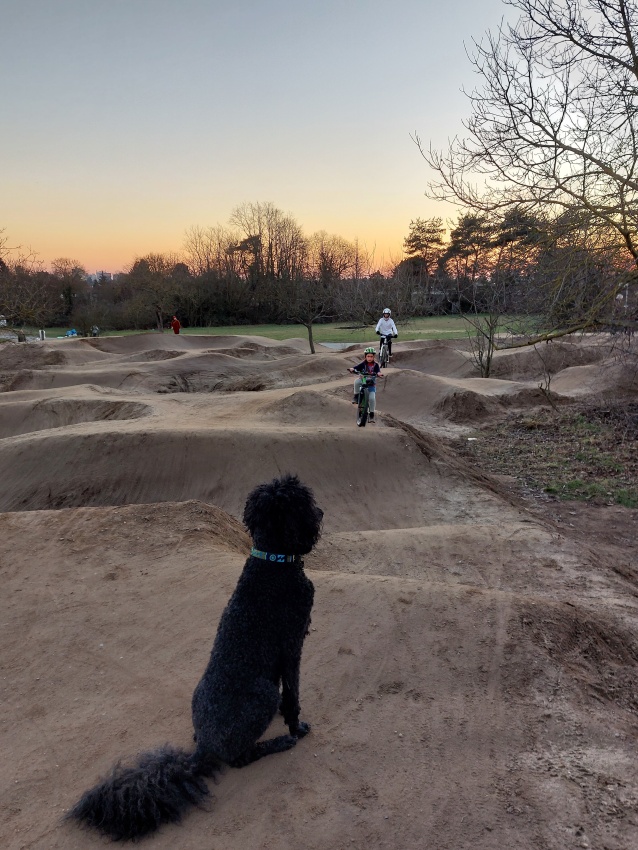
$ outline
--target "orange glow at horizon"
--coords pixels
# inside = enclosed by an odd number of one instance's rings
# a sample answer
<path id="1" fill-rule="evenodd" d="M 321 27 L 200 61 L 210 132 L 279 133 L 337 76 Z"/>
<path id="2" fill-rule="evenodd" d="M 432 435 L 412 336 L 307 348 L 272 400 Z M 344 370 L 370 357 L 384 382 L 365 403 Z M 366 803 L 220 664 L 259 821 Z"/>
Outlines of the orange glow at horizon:
<path id="1" fill-rule="evenodd" d="M 121 211 L 122 218 L 116 221 L 110 209 L 93 209 L 85 213 L 79 204 L 54 215 L 52 209 L 43 206 L 18 228 L 4 227 L 10 245 L 32 250 L 47 269 L 53 260 L 63 257 L 75 260 L 90 273 L 126 271 L 137 257 L 152 253 L 181 253 L 186 232 L 192 226 L 229 226 L 230 208 L 224 217 L 204 219 L 201 210 L 198 217 L 178 219 L 175 215 L 163 217 L 156 205 L 139 203 Z M 332 222 L 322 221 L 321 213 L 306 215 L 306 223 L 291 210 L 278 207 L 293 216 L 301 225 L 306 237 L 319 230 L 343 237 L 351 242 L 357 240 L 361 249 L 370 255 L 372 270 L 385 270 L 397 264 L 403 257 L 403 241 L 408 234 L 410 219 L 443 216 L 441 206 L 431 202 L 428 210 L 425 198 L 422 211 L 410 217 L 397 211 L 396 220 L 391 214 L 385 222 L 365 214 L 355 220 L 341 216 L 333 218 Z"/>

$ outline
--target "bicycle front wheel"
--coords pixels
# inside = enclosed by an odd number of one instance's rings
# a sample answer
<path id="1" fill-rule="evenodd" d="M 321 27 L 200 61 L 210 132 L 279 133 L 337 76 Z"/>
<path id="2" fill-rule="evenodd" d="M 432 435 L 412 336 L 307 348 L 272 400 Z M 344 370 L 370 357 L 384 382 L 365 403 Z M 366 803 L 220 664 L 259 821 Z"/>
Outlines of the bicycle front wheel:
<path id="1" fill-rule="evenodd" d="M 359 397 L 359 401 L 357 411 L 357 426 L 361 427 L 365 427 L 368 418 L 369 410 L 369 390 L 365 389 L 361 389 Z"/>
<path id="2" fill-rule="evenodd" d="M 384 344 L 381 349 L 380 356 L 380 367 L 383 368 L 387 367 L 389 359 L 387 346 Z"/>

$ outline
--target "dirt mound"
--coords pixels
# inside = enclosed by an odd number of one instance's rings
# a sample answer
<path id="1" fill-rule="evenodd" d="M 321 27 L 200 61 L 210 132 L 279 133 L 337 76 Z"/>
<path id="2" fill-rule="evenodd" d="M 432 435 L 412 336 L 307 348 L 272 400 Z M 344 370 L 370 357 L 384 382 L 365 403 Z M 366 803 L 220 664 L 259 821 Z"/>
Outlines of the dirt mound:
<path id="1" fill-rule="evenodd" d="M 216 506 L 192 500 L 178 503 L 171 503 L 126 505 L 111 509 L 79 509 L 73 512 L 76 519 L 73 529 L 63 542 L 73 544 L 76 555 L 84 551 L 89 551 L 96 535 L 105 549 L 121 546 L 124 540 L 128 551 L 142 556 L 149 546 L 158 553 L 164 546 L 163 538 L 169 522 L 172 536 L 180 538 L 180 546 L 187 546 L 195 543 L 224 548 L 247 557 L 250 547 L 250 538 L 241 522 Z"/>
<path id="2" fill-rule="evenodd" d="M 483 586 L 436 585 L 428 581 L 313 570 L 312 555 L 307 564 L 316 592 L 311 629 L 304 648 L 301 697 L 303 716 L 312 723 L 312 734 L 286 756 L 270 758 L 241 771 L 226 771 L 214 788 L 214 806 L 191 812 L 181 825 L 163 828 L 152 840 L 154 848 L 210 848 L 211 829 L 223 837 L 224 848 L 304 846 L 317 850 L 364 843 L 370 848 L 422 846 L 424 824 L 433 847 L 537 847 L 559 850 L 585 828 L 593 846 L 633 847 L 632 763 L 624 763 L 610 712 L 617 703 L 590 701 L 575 723 L 560 698 L 568 692 L 572 676 L 569 657 L 539 665 L 546 652 L 527 616 L 539 622 L 554 620 L 561 607 L 551 602 L 529 615 L 518 598 Z M 204 504 L 190 503 L 15 514 L 0 516 L 0 544 L 7 627 L 2 659 L 8 686 L 3 708 L 11 718 L 11 737 L 5 752 L 15 764 L 3 783 L 3 833 L 8 850 L 87 850 L 103 846 L 103 839 L 60 821 L 65 809 L 118 759 L 166 742 L 191 748 L 190 695 L 206 663 L 219 616 L 242 568 L 248 540 L 236 522 Z M 597 789 L 613 816 L 606 819 L 581 806 Z M 587 747 L 613 755 L 608 765 L 595 763 Z M 600 648 L 620 671 L 623 660 Z M 427 764 L 428 794 L 418 781 Z"/>
<path id="3" fill-rule="evenodd" d="M 569 402 L 569 398 L 564 397 L 555 392 L 552 383 L 551 390 L 547 391 L 545 386 L 545 392 L 540 386 L 532 387 L 522 387 L 502 396 L 501 401 L 503 405 L 517 408 L 536 407 L 544 407 L 567 403 Z"/>
<path id="4" fill-rule="evenodd" d="M 342 377 L 345 370 L 341 362 L 330 356 L 289 355 L 273 358 L 247 358 L 237 357 L 219 352 L 207 352 L 194 358 L 182 357 L 177 365 L 166 371 L 158 370 L 144 378 L 144 385 L 150 390 L 162 393 L 187 392 L 256 392 L 264 390 L 318 384 Z M 140 386 L 140 379 L 136 375 L 135 386 Z M 205 354 L 210 358 L 206 363 Z"/>
<path id="5" fill-rule="evenodd" d="M 13 373 L 4 381 L 0 378 L 0 387 L 3 392 L 16 391 L 58 390 L 89 385 L 137 393 L 157 391 L 157 387 L 163 385 L 163 378 L 155 378 L 155 371 L 150 364 L 108 364 L 104 366 L 93 366 L 89 363 L 85 368 L 70 367 L 47 370 L 23 370 Z"/>
<path id="6" fill-rule="evenodd" d="M 43 399 L 32 403 L 24 402 L 8 402 L 0 406 L 0 439 L 37 431 L 53 429 L 88 422 L 138 419 L 151 414 L 151 408 L 144 404 L 131 401 L 63 399 Z"/>
<path id="7" fill-rule="evenodd" d="M 0 391 L 39 390 L 68 387 L 89 384 L 135 392 L 174 393 L 262 391 L 269 388 L 301 386 L 311 382 L 324 382 L 343 375 L 344 364 L 340 358 L 329 354 L 311 356 L 300 352 L 296 339 L 283 344 L 259 338 L 201 337 L 175 335 L 143 334 L 142 335 L 86 340 L 60 341 L 63 349 L 48 351 L 33 345 L 27 369 L 24 359 L 14 355 L 6 360 L 14 366 L 13 371 L 0 371 Z M 47 368 L 52 363 L 57 364 L 55 369 Z"/>
<path id="8" fill-rule="evenodd" d="M 380 412 L 388 412 L 400 419 L 408 421 L 419 420 L 431 414 L 440 399 L 446 395 L 448 391 L 447 383 L 436 377 L 421 373 L 407 370 L 395 371 L 391 369 L 386 371 L 384 378 L 380 379 L 377 386 L 377 407 Z"/>
<path id="9" fill-rule="evenodd" d="M 321 541 L 313 559 L 313 568 L 355 573 L 363 577 L 368 575 L 389 576 L 439 583 L 496 589 L 500 591 L 529 595 L 548 593 L 558 597 L 569 594 L 570 584 L 579 580 L 583 570 L 592 570 L 592 563 L 577 546 L 566 541 L 557 547 L 555 529 L 530 524 L 524 516 L 511 515 L 511 519 L 465 524 L 440 523 L 411 529 L 408 536 L 403 528 L 365 531 L 349 531 L 331 535 L 329 541 Z M 405 547 L 406 536 L 409 537 L 409 556 L 404 558 L 398 555 Z"/>
<path id="10" fill-rule="evenodd" d="M 500 403 L 493 398 L 468 390 L 454 390 L 443 398 L 436 407 L 436 411 L 442 414 L 448 419 L 453 422 L 466 423 L 481 420 L 502 410 Z"/>
<path id="11" fill-rule="evenodd" d="M 190 697 L 207 661 L 219 618 L 240 573 L 251 544 L 240 520 L 251 487 L 290 470 L 312 487 L 325 514 L 321 545 L 304 560 L 315 587 L 315 605 L 301 665 L 301 714 L 313 729 L 293 750 L 226 773 L 212 789 L 214 804 L 157 833 L 151 840 L 154 850 L 210 850 L 212 833 L 223 850 L 423 847 L 489 849 L 508 847 L 560 850 L 573 846 L 627 848 L 637 846 L 638 610 L 636 511 L 532 498 L 512 478 L 515 461 L 537 470 L 541 462 L 540 425 L 577 412 L 571 393 L 597 393 L 597 419 L 584 421 L 557 464 L 570 476 L 584 451 L 603 466 L 607 456 L 590 436 L 612 417 L 626 451 L 622 476 L 630 478 L 634 407 L 611 410 L 604 393 L 620 394 L 629 374 L 605 361 L 566 367 L 551 378 L 568 402 L 550 416 L 536 404 L 539 381 L 474 378 L 460 344 L 402 343 L 378 390 L 377 426 L 357 429 L 350 399 L 353 381 L 344 368 L 360 359 L 361 349 L 309 356 L 307 341 L 268 342 L 255 337 L 200 337 L 148 334 L 136 337 L 51 341 L 51 350 L 76 357 L 97 354 L 103 361 L 0 367 L 9 382 L 44 388 L 5 392 L 0 409 L 0 580 L 2 584 L 2 728 L 6 730 L 0 786 L 0 845 L 8 850 L 99 850 L 104 840 L 61 820 L 70 805 L 118 760 L 165 743 L 191 750 Z M 540 423 L 517 442 L 494 436 L 505 466 L 481 468 L 462 448 L 488 444 L 490 410 L 507 408 L 508 420 Z M 458 420 L 485 424 L 472 442 Z M 278 717 L 268 735 L 286 731 Z"/>
<path id="12" fill-rule="evenodd" d="M 185 335 L 181 334 L 149 332 L 143 333 L 104 337 L 83 341 L 101 351 L 113 354 L 129 354 L 151 350 L 188 351 L 226 347 L 232 343 L 233 337 L 197 335 Z"/>
<path id="13" fill-rule="evenodd" d="M 88 364 L 84 367 L 61 367 L 55 370 L 25 370 L 14 373 L 4 386 L 4 390 L 38 390 L 70 387 L 88 384 L 138 393 L 209 392 L 234 387 L 239 376 L 241 384 L 255 373 L 267 372 L 266 364 L 251 365 L 237 358 L 204 349 L 200 352 L 186 352 L 166 358 L 161 356 L 146 357 L 144 352 L 124 357 L 113 357 L 112 361 L 98 365 Z M 264 379 L 260 384 L 262 388 L 271 383 Z"/>
<path id="14" fill-rule="evenodd" d="M 553 375 L 569 367 L 589 365 L 600 362 L 609 356 L 609 343 L 597 340 L 589 344 L 582 341 L 569 342 L 553 341 L 528 348 L 504 350 L 495 352 L 491 368 L 491 377 L 504 378 L 515 381 L 534 380 L 542 380 L 548 373 Z"/>
<path id="15" fill-rule="evenodd" d="M 344 394 L 343 401 L 317 392 L 304 390 L 292 394 L 265 406 L 261 409 L 264 417 L 270 420 L 277 421 L 283 424 L 296 424 L 311 425 L 317 427 L 328 425 L 334 426 L 351 425 L 353 420 L 354 414 L 350 407 L 343 402 L 350 399 Z"/>
<path id="16" fill-rule="evenodd" d="M 465 424 L 481 420 L 503 411 L 503 404 L 516 404 L 517 399 L 523 403 L 530 388 L 502 380 L 477 378 L 453 379 L 406 370 L 396 371 L 388 370 L 385 377 L 379 382 L 377 403 L 380 410 L 389 412 L 397 418 L 414 423 L 426 420 L 430 417 L 443 418 L 449 422 Z"/>
<path id="17" fill-rule="evenodd" d="M 259 360 L 272 360 L 287 356 L 299 354 L 298 348 L 284 345 L 266 346 L 256 343 L 248 343 L 227 348 L 220 348 L 216 350 L 220 353 L 223 353 L 233 357 L 242 358 L 247 358 Z"/>
<path id="18" fill-rule="evenodd" d="M 275 380 L 265 363 L 246 360 L 232 356 L 222 351 L 205 350 L 196 354 L 185 354 L 177 361 L 160 365 L 156 368 L 145 370 L 143 377 L 136 376 L 135 381 L 138 386 L 142 385 L 150 391 L 162 393 L 197 393 L 259 391 L 275 385 Z"/>
<path id="19" fill-rule="evenodd" d="M 447 344 L 436 341 L 425 341 L 421 343 L 409 343 L 398 345 L 395 341 L 391 363 L 393 367 L 398 367 L 440 376 L 459 377 L 468 377 L 476 374 L 477 368 L 471 361 L 466 353 L 454 346 L 451 342 Z"/>
<path id="20" fill-rule="evenodd" d="M 106 352 L 101 351 L 91 345 L 89 340 L 84 339 L 75 341 L 76 344 L 67 344 L 63 341 L 58 342 L 53 341 L 42 343 L 52 354 L 59 358 L 54 365 L 59 364 L 81 366 L 87 364 L 91 364 L 111 359 L 111 355 Z"/>
<path id="21" fill-rule="evenodd" d="M 0 372 L 0 392 L 9 392 L 15 389 L 19 389 L 23 380 L 29 381 L 33 373 L 27 370 L 23 370 L 15 372 Z"/>
<path id="22" fill-rule="evenodd" d="M 638 713 L 638 641 L 635 636 L 614 621 L 570 604 L 560 606 L 541 608 L 524 606 L 521 623 L 538 646 L 555 663 L 568 672 L 573 683 L 588 695 L 605 702 L 614 702 L 631 711 Z"/>
<path id="23" fill-rule="evenodd" d="M 626 361 L 619 359 L 612 359 L 588 366 L 575 366 L 564 370 L 556 375 L 551 382 L 551 389 L 563 395 L 575 398 L 581 398 L 587 396 L 597 396 L 612 401 L 622 398 L 634 398 L 638 393 L 638 370 L 636 362 Z"/>
<path id="24" fill-rule="evenodd" d="M 63 365 L 66 361 L 65 352 L 57 350 L 53 350 L 39 342 L 37 343 L 6 343 L 0 346 L 0 372 L 8 372 L 26 369 L 39 369 L 48 366 Z"/>
<path id="25" fill-rule="evenodd" d="M 266 349 L 274 347 L 289 349 L 297 353 L 308 351 L 308 342 L 298 339 L 279 341 L 248 335 L 211 335 L 181 334 L 149 332 L 145 333 L 106 337 L 90 340 L 72 341 L 88 344 L 102 351 L 117 354 L 126 354 L 150 350 L 171 350 L 186 351 L 235 349 L 253 345 Z"/>
<path id="26" fill-rule="evenodd" d="M 323 382 L 344 376 L 345 369 L 342 360 L 331 355 L 316 354 L 302 357 L 298 355 L 296 359 L 291 358 L 284 366 L 283 362 L 277 371 L 276 385 L 281 387 L 288 386 L 311 385 L 315 382 Z"/>
<path id="27" fill-rule="evenodd" d="M 302 386 L 314 383 L 322 383 L 343 375 L 345 370 L 341 360 L 329 355 L 311 355 L 283 353 L 286 348 L 272 347 L 266 356 L 258 356 L 254 349 L 249 357 L 236 357 L 233 353 L 220 350 L 203 352 L 195 355 L 181 357 L 179 361 L 167 367 L 156 369 L 145 378 L 145 384 L 150 390 L 164 393 L 181 392 L 239 392 Z"/>
<path id="28" fill-rule="evenodd" d="M 119 362 L 125 363 L 150 362 L 154 362 L 172 359 L 178 357 L 183 356 L 184 352 L 167 349 L 151 349 L 146 351 L 124 356 L 119 359 Z"/>
<path id="29" fill-rule="evenodd" d="M 436 522 L 446 513 L 457 516 L 459 487 L 462 494 L 462 514 L 477 500 L 488 503 L 491 498 L 474 480 L 462 481 L 462 470 L 447 467 L 444 457 L 435 464 L 421 443 L 399 429 L 368 428 L 364 445 L 353 417 L 350 431 L 339 430 L 338 439 L 329 429 L 285 428 L 274 421 L 270 427 L 258 416 L 252 423 L 248 406 L 245 416 L 237 415 L 226 425 L 212 429 L 178 428 L 176 422 L 161 428 L 161 418 L 154 418 L 152 433 L 142 423 L 107 430 L 105 423 L 84 426 L 81 433 L 68 433 L 60 429 L 0 441 L 0 479 L 7 483 L 0 491 L 0 510 L 7 511 L 116 505 L 196 499 L 216 505 L 239 518 L 247 492 L 258 483 L 289 470 L 312 482 L 319 499 L 332 506 L 325 525 L 333 530 L 355 527 L 403 528 Z M 392 470 L 379 487 L 379 469 L 387 467 Z"/>

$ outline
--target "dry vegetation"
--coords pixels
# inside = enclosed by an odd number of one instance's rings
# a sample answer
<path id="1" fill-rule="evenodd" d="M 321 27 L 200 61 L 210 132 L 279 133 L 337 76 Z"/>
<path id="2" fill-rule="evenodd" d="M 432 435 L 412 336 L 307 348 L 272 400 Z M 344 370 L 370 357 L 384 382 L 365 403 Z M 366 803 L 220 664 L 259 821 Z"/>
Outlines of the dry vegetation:
<path id="1" fill-rule="evenodd" d="M 632 508 L 638 508 L 638 403 L 595 404 L 583 402 L 554 410 L 543 409 L 513 413 L 502 422 L 486 425 L 469 440 L 464 437 L 455 442 L 464 456 L 473 458 L 486 472 L 515 476 L 528 491 L 558 498 L 590 501 L 595 504 L 617 504 Z"/>

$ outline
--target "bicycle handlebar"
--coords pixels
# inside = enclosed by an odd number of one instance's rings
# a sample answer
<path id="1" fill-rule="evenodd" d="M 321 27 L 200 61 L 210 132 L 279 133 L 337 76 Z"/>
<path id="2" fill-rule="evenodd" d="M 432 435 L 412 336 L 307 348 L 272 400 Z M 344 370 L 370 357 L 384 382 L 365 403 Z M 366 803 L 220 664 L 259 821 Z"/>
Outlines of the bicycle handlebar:
<path id="1" fill-rule="evenodd" d="M 375 385 L 378 377 L 383 377 L 380 373 L 375 375 L 365 374 L 367 373 L 354 372 L 353 374 L 357 375 L 361 380 L 363 386 L 371 386 Z"/>

